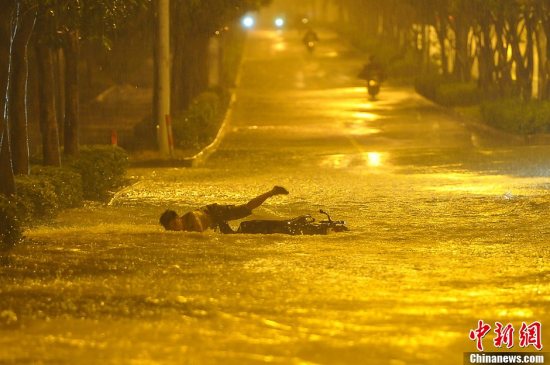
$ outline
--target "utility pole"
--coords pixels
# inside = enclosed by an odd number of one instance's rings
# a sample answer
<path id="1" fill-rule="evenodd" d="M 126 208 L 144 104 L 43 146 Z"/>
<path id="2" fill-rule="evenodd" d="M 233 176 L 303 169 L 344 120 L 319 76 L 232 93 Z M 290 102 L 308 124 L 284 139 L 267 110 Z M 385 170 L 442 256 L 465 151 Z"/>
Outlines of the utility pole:
<path id="1" fill-rule="evenodd" d="M 171 147 L 169 142 L 168 119 L 170 112 L 170 26 L 169 22 L 170 16 L 170 0 L 157 0 L 157 34 L 158 36 L 156 42 L 158 60 L 156 64 L 157 92 L 158 97 L 156 101 L 157 102 L 156 111 L 157 133 L 159 150 L 162 155 L 167 156 L 170 154 Z"/>

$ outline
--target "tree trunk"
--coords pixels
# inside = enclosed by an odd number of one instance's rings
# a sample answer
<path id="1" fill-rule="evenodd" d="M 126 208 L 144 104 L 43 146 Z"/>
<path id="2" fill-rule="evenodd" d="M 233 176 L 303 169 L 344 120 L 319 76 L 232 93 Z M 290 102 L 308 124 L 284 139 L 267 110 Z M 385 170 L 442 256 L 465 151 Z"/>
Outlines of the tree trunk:
<path id="1" fill-rule="evenodd" d="M 540 100 L 544 100 L 547 96 L 545 88 L 546 83 L 547 79 L 546 72 L 547 72 L 546 67 L 546 54 L 543 53 L 543 46 L 542 48 L 543 41 L 542 39 L 544 31 L 542 25 L 536 27 L 535 32 L 535 47 L 537 55 L 538 61 L 538 67 L 537 74 L 538 78 L 537 87 L 538 93 L 537 98 Z"/>
<path id="2" fill-rule="evenodd" d="M 546 40 L 546 44 L 545 47 L 546 51 L 545 56 L 540 58 L 544 60 L 544 67 L 540 69 L 543 71 L 544 75 L 541 84 L 542 92 L 544 99 L 550 98 L 550 79 L 549 75 L 550 69 L 550 20 L 547 16 L 543 18 L 542 31 Z"/>
<path id="3" fill-rule="evenodd" d="M 517 83 L 519 94 L 523 97 L 528 99 L 531 93 L 527 91 L 529 74 L 526 58 L 522 55 L 520 47 L 521 38 L 521 34 L 519 34 L 519 22 L 515 13 L 508 19 L 510 29 L 509 36 L 509 42 L 512 52 L 512 57 L 515 63 Z M 529 48 L 529 40 L 527 40 L 527 48 Z"/>
<path id="4" fill-rule="evenodd" d="M 36 18 L 36 14 L 24 8 L 21 4 L 17 4 L 15 15 L 15 27 L 12 39 L 10 61 L 10 83 L 8 93 L 9 113 L 6 115 L 9 120 L 12 157 L 14 174 L 29 175 L 29 151 L 27 121 L 27 107 L 26 102 L 28 75 L 28 67 L 27 46 L 34 27 Z"/>
<path id="5" fill-rule="evenodd" d="M 441 49 L 441 56 L 442 72 L 444 77 L 447 77 L 449 74 L 449 65 L 447 52 L 446 47 L 446 37 L 444 37 L 439 39 L 439 41 Z"/>
<path id="6" fill-rule="evenodd" d="M 4 103 L 6 99 L 3 94 L 6 90 L 6 86 L 8 75 L 8 67 L 10 47 L 10 15 L 12 11 L 12 4 L 0 1 L 0 14 L 6 14 L 9 16 L 0 17 L 0 90 L 0 94 L 3 97 L 0 97 L 0 115 L 2 118 L 5 107 Z M 0 127 L 0 135 L 1 133 L 1 125 Z"/>
<path id="7" fill-rule="evenodd" d="M 65 68 L 64 53 L 62 48 L 59 48 L 54 51 L 54 78 L 55 90 L 56 110 L 56 114 L 58 133 L 58 137 L 60 140 L 60 146 L 63 145 L 64 130 L 62 121 L 64 121 L 65 111 L 65 87 L 64 89 L 65 81 Z"/>
<path id="8" fill-rule="evenodd" d="M 183 75 L 184 59 L 186 56 L 184 47 L 185 37 L 184 35 L 185 31 L 183 27 L 174 27 L 173 31 L 171 34 L 173 46 L 172 53 L 173 63 L 172 61 L 171 104 L 171 115 L 177 115 L 184 111 L 187 106 L 183 101 L 183 81 L 182 83 Z M 176 24 L 182 22 L 185 17 L 182 13 L 181 4 L 172 2 L 173 23 Z M 158 52 L 156 45 L 154 50 L 155 56 L 155 64 L 159 55 L 155 54 Z M 157 77 L 155 74 L 155 88 L 157 88 Z M 156 34 L 155 39 L 158 39 L 158 34 Z M 158 32 L 155 28 L 155 33 L 159 33 Z M 156 100 L 158 96 L 154 95 Z"/>
<path id="9" fill-rule="evenodd" d="M 441 65 L 442 71 L 444 77 L 448 76 L 449 71 L 448 60 L 447 52 L 445 43 L 447 38 L 447 27 L 446 14 L 438 14 L 438 18 L 436 30 L 439 43 L 440 47 Z"/>
<path id="10" fill-rule="evenodd" d="M 78 77 L 79 43 L 79 36 L 78 31 L 73 30 L 66 33 L 63 45 L 65 58 L 65 108 L 64 131 L 64 154 L 70 156 L 78 154 L 79 144 L 79 100 Z"/>
<path id="11" fill-rule="evenodd" d="M 422 36 L 422 54 L 423 72 L 427 74 L 430 72 L 431 68 L 430 45 L 430 26 L 426 21 L 423 25 Z"/>
<path id="12" fill-rule="evenodd" d="M 16 192 L 15 185 L 13 167 L 12 162 L 11 149 L 9 137 L 9 129 L 7 123 L 2 116 L 2 122 L 0 126 L 1 130 L 0 133 L 0 194 L 7 196 L 13 195 Z"/>
<path id="13" fill-rule="evenodd" d="M 526 32 L 527 32 L 526 53 L 525 57 L 527 62 L 525 72 L 524 78 L 524 82 L 523 95 L 524 99 L 530 99 L 533 95 L 533 86 L 534 64 L 534 26 L 535 28 L 534 20 L 529 14 L 525 14 Z"/>
<path id="14" fill-rule="evenodd" d="M 43 161 L 44 165 L 61 166 L 59 147 L 59 141 L 58 128 L 56 116 L 55 91 L 52 50 L 45 44 L 37 42 L 36 48 L 38 76 L 38 92 L 40 127 L 42 138 Z"/>
<path id="15" fill-rule="evenodd" d="M 153 142 L 158 148 L 157 128 L 157 124 L 156 117 L 159 113 L 158 114 L 159 102 L 159 76 L 156 70 L 153 74 L 153 82 L 152 105 L 152 112 L 150 128 L 151 133 L 151 137 L 154 142 Z M 159 66 L 158 48 L 156 44 L 159 38 L 157 22 L 158 22 L 158 7 L 156 2 L 157 0 L 152 0 L 152 3 L 150 12 L 152 28 L 153 38 L 152 46 L 153 64 L 153 69 L 157 70 Z M 175 58 L 175 52 L 174 55 Z"/>
<path id="16" fill-rule="evenodd" d="M 328 0 L 322 0 L 321 7 L 321 16 L 320 14 L 321 20 L 322 22 L 327 23 L 331 22 L 331 20 L 328 15 L 329 3 L 331 2 Z"/>
<path id="17" fill-rule="evenodd" d="M 509 91 L 512 79 L 511 78 L 511 66 L 507 59 L 507 43 L 504 42 L 505 37 L 504 32 L 504 21 L 501 14 L 497 14 L 495 23 L 496 43 L 496 49 L 498 56 L 498 62 L 495 68 L 496 70 L 496 76 L 498 84 L 500 96 L 502 97 L 506 96 Z"/>
<path id="18" fill-rule="evenodd" d="M 481 19 L 480 28 L 481 33 L 479 37 L 481 49 L 479 51 L 479 82 L 482 90 L 488 91 L 493 80 L 493 75 L 494 55 L 492 47 L 491 34 L 491 30 L 489 22 L 489 15 L 485 14 Z"/>
<path id="19" fill-rule="evenodd" d="M 9 105 L 5 102 L 8 98 L 8 93 L 10 78 L 9 68 L 10 60 L 10 16 L 0 18 L 0 90 L 4 92 L 0 101 L 0 194 L 8 196 L 15 194 L 15 185 L 12 161 L 8 122 L 5 117 L 7 116 L 9 109 Z M 0 4 L 0 10 L 4 14 L 10 14 L 13 10 L 13 4 L 6 2 Z"/>
<path id="20" fill-rule="evenodd" d="M 455 78 L 459 81 L 469 81 L 470 77 L 468 49 L 468 38 L 469 28 L 467 24 L 462 15 L 458 15 L 455 28 L 455 49 L 454 74 Z"/>
<path id="21" fill-rule="evenodd" d="M 346 23 L 344 12 L 345 12 L 344 7 L 345 6 L 339 3 L 338 6 L 338 22 L 344 24 Z"/>

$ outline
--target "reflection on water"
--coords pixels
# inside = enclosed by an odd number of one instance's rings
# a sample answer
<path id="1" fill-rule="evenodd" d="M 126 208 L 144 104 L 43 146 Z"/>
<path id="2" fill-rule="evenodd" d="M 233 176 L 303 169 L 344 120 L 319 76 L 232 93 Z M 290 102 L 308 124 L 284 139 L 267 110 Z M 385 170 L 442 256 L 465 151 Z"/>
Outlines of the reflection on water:
<path id="1" fill-rule="evenodd" d="M 341 124 L 345 127 L 340 132 L 344 134 L 349 136 L 356 137 L 364 136 L 376 134 L 381 132 L 380 129 L 369 126 L 369 124 L 364 121 L 359 119 L 355 119 L 349 120 L 346 118 L 342 119 L 347 121 Z"/>
<path id="2" fill-rule="evenodd" d="M 278 52 L 285 51 L 287 48 L 287 43 L 282 39 L 278 39 L 278 41 L 273 44 L 273 50 Z"/>
<path id="3" fill-rule="evenodd" d="M 380 117 L 376 114 L 362 111 L 358 112 L 356 112 L 352 115 L 356 118 L 359 119 L 363 119 L 369 121 L 373 121 L 379 118 Z"/>
<path id="4" fill-rule="evenodd" d="M 378 152 L 367 152 L 366 155 L 367 158 L 365 159 L 368 161 L 368 165 L 372 167 L 378 167 L 382 165 L 382 154 Z"/>
<path id="5" fill-rule="evenodd" d="M 339 154 L 327 156 L 321 160 L 320 165 L 322 167 L 337 169 L 344 169 L 366 167 L 374 168 L 381 167 L 387 158 L 387 154 L 379 152 L 364 152 L 356 154 Z"/>

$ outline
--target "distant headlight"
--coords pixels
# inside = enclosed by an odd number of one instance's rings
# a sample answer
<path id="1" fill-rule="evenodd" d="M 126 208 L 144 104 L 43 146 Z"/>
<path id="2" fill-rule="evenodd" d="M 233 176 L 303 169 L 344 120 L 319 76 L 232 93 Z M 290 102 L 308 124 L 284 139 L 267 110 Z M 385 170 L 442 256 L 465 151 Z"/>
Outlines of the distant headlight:
<path id="1" fill-rule="evenodd" d="M 248 28 L 252 28 L 255 24 L 255 19 L 251 16 L 246 16 L 242 18 L 241 22 L 243 26 L 243 27 Z"/>
<path id="2" fill-rule="evenodd" d="M 281 28 L 285 25 L 285 20 L 283 18 L 279 17 L 277 18 L 276 18 L 274 22 L 276 27 Z"/>

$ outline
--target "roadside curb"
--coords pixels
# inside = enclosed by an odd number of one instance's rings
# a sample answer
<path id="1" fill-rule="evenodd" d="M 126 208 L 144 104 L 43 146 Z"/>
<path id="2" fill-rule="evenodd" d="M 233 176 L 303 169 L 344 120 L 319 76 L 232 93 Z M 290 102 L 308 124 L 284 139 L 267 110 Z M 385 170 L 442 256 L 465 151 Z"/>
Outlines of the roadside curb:
<path id="1" fill-rule="evenodd" d="M 130 162 L 130 168 L 143 168 L 152 167 L 167 168 L 171 167 L 175 168 L 180 167 L 192 167 L 192 162 L 191 158 L 182 158 L 180 159 L 155 159 L 143 161 L 134 161 Z"/>
<path id="2" fill-rule="evenodd" d="M 236 99 L 235 90 L 231 91 L 231 96 L 220 127 L 213 141 L 193 156 L 180 158 L 174 158 L 160 159 L 160 158 L 141 161 L 134 161 L 130 162 L 130 167 L 135 168 L 149 167 L 168 168 L 179 168 L 183 167 L 185 168 L 198 167 L 205 163 L 209 156 L 213 154 L 223 139 L 228 129 L 229 119 L 232 113 L 233 105 Z"/>
<path id="3" fill-rule="evenodd" d="M 439 104 L 435 103 L 437 105 L 448 111 L 451 114 L 459 119 L 466 126 L 479 131 L 486 132 L 490 133 L 504 139 L 511 140 L 518 143 L 525 143 L 525 137 L 505 131 L 499 129 L 479 121 L 473 119 L 465 115 L 461 112 L 451 107 L 446 107 Z"/>
<path id="4" fill-rule="evenodd" d="M 135 182 L 134 183 L 124 187 L 120 190 L 117 191 L 111 198 L 107 204 L 107 206 L 112 206 L 116 199 L 117 199 L 126 192 L 136 188 L 138 186 L 143 184 L 144 182 L 143 180 L 139 180 Z"/>
<path id="5" fill-rule="evenodd" d="M 542 133 L 544 134 L 539 134 L 529 135 L 525 136 L 526 140 L 529 145 L 550 145 L 550 133 Z"/>
<path id="6" fill-rule="evenodd" d="M 550 134 L 546 133 L 526 135 L 521 135 L 506 131 L 497 128 L 477 120 L 475 120 L 465 115 L 460 111 L 454 108 L 445 106 L 438 103 L 415 91 L 418 96 L 419 96 L 438 108 L 445 111 L 458 119 L 467 127 L 478 131 L 487 132 L 499 137 L 519 144 L 532 145 L 550 145 Z"/>
<path id="7" fill-rule="evenodd" d="M 487 124 L 480 121 L 473 120 L 469 118 L 459 111 L 453 108 L 447 108 L 451 113 L 459 118 L 465 124 L 475 129 L 491 133 L 510 140 L 527 145 L 550 145 L 550 134 L 546 133 L 522 135 L 509 132 L 502 130 Z"/>

